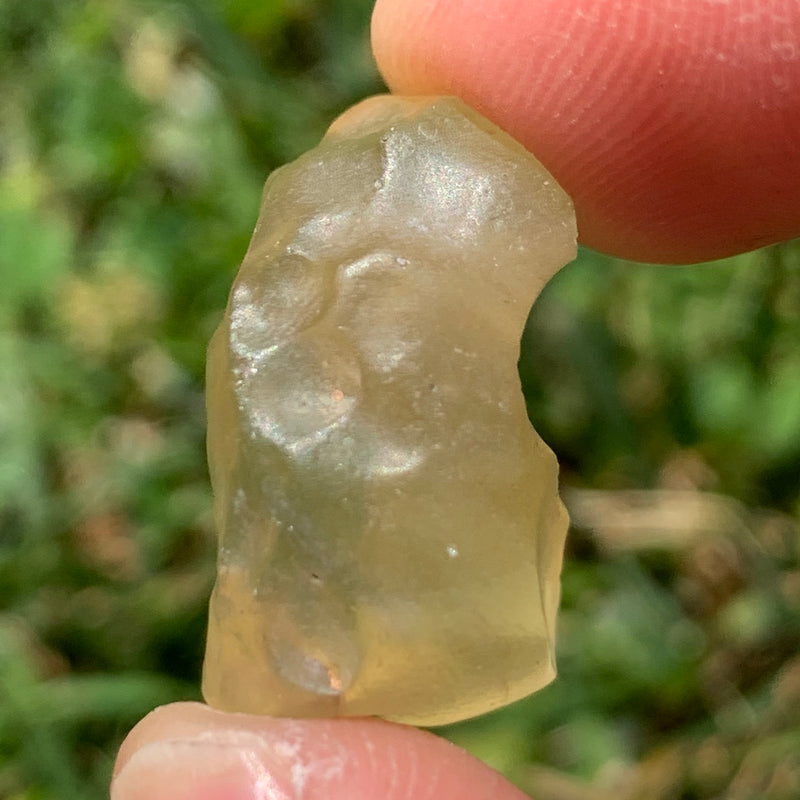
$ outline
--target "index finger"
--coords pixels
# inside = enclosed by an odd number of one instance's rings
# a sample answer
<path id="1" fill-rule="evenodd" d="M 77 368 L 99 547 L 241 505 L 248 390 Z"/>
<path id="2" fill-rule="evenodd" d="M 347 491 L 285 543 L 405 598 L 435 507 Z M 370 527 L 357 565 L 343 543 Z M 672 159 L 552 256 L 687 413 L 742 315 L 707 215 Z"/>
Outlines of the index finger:
<path id="1" fill-rule="evenodd" d="M 687 262 L 717 258 L 800 235 L 800 5 L 792 0 L 743 0 L 734 4 L 712 0 L 673 0 L 661 3 L 611 0 L 506 0 L 500 4 L 475 0 L 378 0 L 373 17 L 373 46 L 378 65 L 392 90 L 407 94 L 457 94 L 529 147 L 575 200 L 581 241 L 605 252 L 640 261 Z"/>

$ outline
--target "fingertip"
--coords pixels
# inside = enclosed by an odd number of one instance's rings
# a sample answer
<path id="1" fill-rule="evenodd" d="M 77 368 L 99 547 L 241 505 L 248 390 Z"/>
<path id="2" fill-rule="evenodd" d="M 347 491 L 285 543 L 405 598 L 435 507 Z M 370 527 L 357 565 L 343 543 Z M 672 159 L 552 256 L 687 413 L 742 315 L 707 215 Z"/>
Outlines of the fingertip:
<path id="1" fill-rule="evenodd" d="M 268 797 L 272 800 L 412 800 L 457 797 L 461 800 L 526 800 L 524 795 L 500 776 L 462 750 L 428 732 L 375 719 L 296 720 L 223 713 L 198 704 L 177 704 L 154 711 L 134 728 L 120 751 L 112 785 L 112 800 L 190 800 L 239 800 Z"/>
<path id="2" fill-rule="evenodd" d="M 493 5 L 473 0 L 378 0 L 373 17 L 373 44 L 376 60 L 389 86 L 398 93 L 457 94 L 525 144 L 545 164 L 575 201 L 582 242 L 618 256 L 644 261 L 683 262 L 715 258 L 800 235 L 800 17 L 800 6 L 792 0 L 745 0 L 736 4 L 691 0 L 649 4 L 611 0 L 511 0 Z"/>

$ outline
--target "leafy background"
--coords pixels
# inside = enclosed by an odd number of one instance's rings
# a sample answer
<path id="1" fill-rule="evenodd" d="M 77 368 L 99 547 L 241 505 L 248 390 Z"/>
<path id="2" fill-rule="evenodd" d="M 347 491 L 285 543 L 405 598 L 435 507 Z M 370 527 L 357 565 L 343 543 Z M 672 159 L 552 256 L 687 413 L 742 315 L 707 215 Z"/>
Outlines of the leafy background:
<path id="1" fill-rule="evenodd" d="M 156 703 L 197 698 L 207 598 L 213 578 L 214 539 L 204 452 L 203 355 L 255 220 L 261 186 L 268 171 L 313 145 L 337 111 L 381 87 L 367 48 L 370 0 L 0 0 L 0 727 L 0 798 L 104 798 L 116 748 L 127 730 Z M 505 710 L 441 731 L 502 771 L 540 800 L 800 797 L 800 247 L 796 242 L 701 267 L 669 268 L 625 264 L 586 251 L 551 283 L 533 311 L 523 344 L 521 369 L 532 418 L 562 462 L 564 495 L 572 515 L 559 643 L 560 678 L 546 690 Z"/>

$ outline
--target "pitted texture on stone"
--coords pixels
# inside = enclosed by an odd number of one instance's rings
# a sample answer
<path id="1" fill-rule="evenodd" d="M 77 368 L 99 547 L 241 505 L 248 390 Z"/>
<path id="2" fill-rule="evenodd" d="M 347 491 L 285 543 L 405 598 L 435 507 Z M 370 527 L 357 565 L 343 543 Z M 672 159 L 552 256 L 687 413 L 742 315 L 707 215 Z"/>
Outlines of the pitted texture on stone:
<path id="1" fill-rule="evenodd" d="M 520 145 L 455 99 L 383 98 L 370 99 L 312 150 L 268 178 L 257 227 L 208 357 L 209 458 L 220 538 L 218 580 L 212 597 L 203 689 L 207 701 L 217 708 L 285 716 L 377 715 L 422 725 L 443 724 L 490 710 L 538 689 L 554 676 L 553 641 L 566 515 L 557 495 L 557 462 L 529 424 L 517 372 L 519 341 L 529 307 L 545 282 L 576 253 L 572 204 L 548 173 Z"/>

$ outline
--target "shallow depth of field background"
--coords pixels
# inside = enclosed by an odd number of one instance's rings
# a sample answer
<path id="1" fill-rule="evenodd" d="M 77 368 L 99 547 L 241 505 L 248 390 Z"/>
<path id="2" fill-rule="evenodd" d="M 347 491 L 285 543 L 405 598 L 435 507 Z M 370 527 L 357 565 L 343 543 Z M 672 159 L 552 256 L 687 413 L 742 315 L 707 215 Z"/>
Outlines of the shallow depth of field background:
<path id="1" fill-rule="evenodd" d="M 203 354 L 253 225 L 267 172 L 313 145 L 336 112 L 382 87 L 371 62 L 366 34 L 371 0 L 0 0 L 0 798 L 39 800 L 105 797 L 115 750 L 127 730 L 156 703 L 197 698 L 207 599 L 213 579 L 214 537 L 204 451 Z M 532 418 L 561 460 L 564 496 L 573 516 L 559 629 L 559 679 L 548 689 L 503 711 L 442 731 L 499 769 L 539 800 L 795 799 L 800 795 L 800 244 L 794 243 L 702 267 L 670 268 L 625 264 L 586 251 L 547 288 L 529 322 L 520 363 Z"/>

